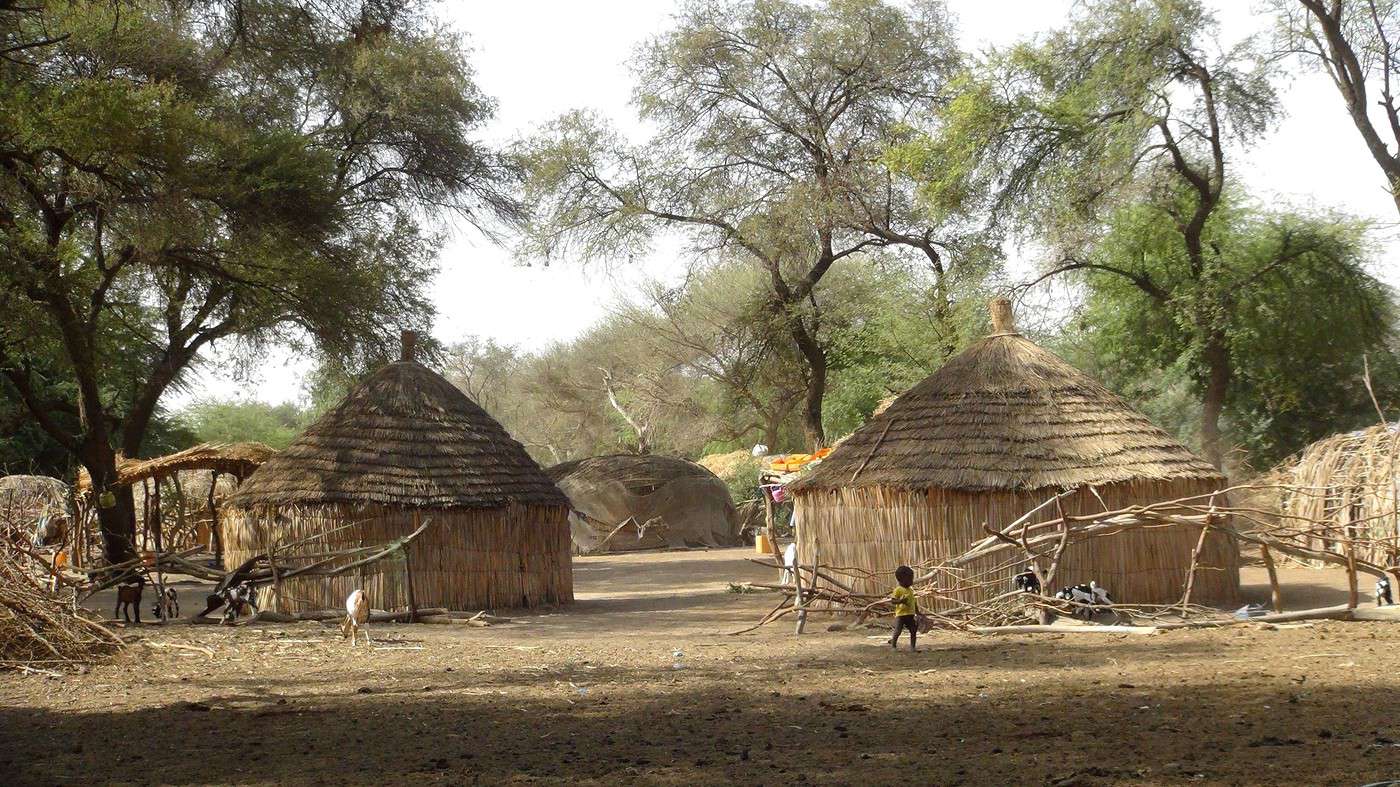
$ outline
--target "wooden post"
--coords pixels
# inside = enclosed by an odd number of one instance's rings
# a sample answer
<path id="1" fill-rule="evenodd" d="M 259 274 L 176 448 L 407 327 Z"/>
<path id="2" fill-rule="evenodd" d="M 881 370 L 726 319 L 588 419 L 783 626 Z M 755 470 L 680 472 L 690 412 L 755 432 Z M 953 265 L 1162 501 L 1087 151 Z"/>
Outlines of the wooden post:
<path id="1" fill-rule="evenodd" d="M 1283 609 L 1280 589 L 1275 564 L 1268 545 L 1261 545 L 1261 555 L 1267 571 L 1271 588 L 1271 602 L 1275 613 L 1281 613 Z"/>
<path id="2" fill-rule="evenodd" d="M 1205 521 L 1201 528 L 1201 538 L 1196 539 L 1196 549 L 1191 550 L 1191 565 L 1186 571 L 1186 589 L 1182 593 L 1182 619 L 1190 614 L 1191 596 L 1191 588 L 1196 582 L 1196 565 L 1201 562 L 1201 550 L 1205 549 L 1205 538 L 1211 531 L 1211 521 L 1215 513 L 1215 499 L 1211 496 L 1211 512 L 1205 515 Z"/>
<path id="3" fill-rule="evenodd" d="M 795 628 L 795 634 L 800 636 L 803 632 L 805 627 L 806 617 L 802 577 L 802 566 L 800 558 L 794 563 L 793 570 L 794 579 L 796 586 L 796 592 L 795 607 L 797 610 L 797 620 Z"/>
<path id="4" fill-rule="evenodd" d="M 404 563 L 409 615 L 408 619 L 410 623 L 418 622 L 417 604 L 415 599 L 413 577 L 411 565 L 410 544 L 405 544 L 402 548 L 404 556 Z M 415 532 L 419 526 L 419 514 L 415 511 L 413 519 Z"/>
<path id="5" fill-rule="evenodd" d="M 163 551 L 163 522 L 161 506 L 161 478 L 157 476 L 152 479 L 153 483 L 153 496 L 151 506 L 151 530 L 155 546 L 156 553 Z"/>
<path id="6" fill-rule="evenodd" d="M 215 492 L 220 474 L 216 469 L 212 474 L 207 501 L 207 505 L 210 513 L 211 545 L 216 565 L 223 567 L 223 543 L 217 507 L 215 503 Z"/>
<path id="7" fill-rule="evenodd" d="M 148 547 L 150 529 L 151 505 L 151 497 L 148 479 L 142 479 L 143 491 L 143 497 L 141 546 L 140 548 L 142 552 L 146 551 Z"/>
<path id="8" fill-rule="evenodd" d="M 1356 568 L 1356 564 L 1353 526 L 1348 525 L 1346 531 L 1346 552 L 1349 586 L 1348 609 L 1355 609 L 1358 605 L 1359 601 L 1358 580 Z"/>

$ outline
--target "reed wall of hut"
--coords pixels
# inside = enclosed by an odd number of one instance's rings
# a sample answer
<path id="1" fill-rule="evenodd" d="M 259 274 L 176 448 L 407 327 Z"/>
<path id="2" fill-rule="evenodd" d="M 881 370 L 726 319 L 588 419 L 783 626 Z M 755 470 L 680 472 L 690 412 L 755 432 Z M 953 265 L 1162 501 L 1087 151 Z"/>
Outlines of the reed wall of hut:
<path id="1" fill-rule="evenodd" d="M 408 607 L 408 569 L 411 564 L 414 601 L 419 608 L 438 607 L 461 610 L 525 607 L 566 603 L 574 599 L 567 510 L 559 506 L 515 505 L 486 509 L 412 509 L 386 506 L 320 505 L 231 509 L 223 522 L 228 565 L 236 565 L 271 546 L 308 540 L 298 551 L 312 553 L 388 543 L 412 533 L 423 521 L 431 519 L 426 530 L 406 547 L 407 560 L 390 557 L 333 577 L 294 578 L 268 587 L 262 605 L 281 612 L 341 608 L 352 590 L 364 588 L 376 609 L 400 609 Z"/>
<path id="2" fill-rule="evenodd" d="M 1062 490 L 972 492 L 938 489 L 911 491 L 882 486 L 800 494 L 795 498 L 800 563 L 857 567 L 878 573 L 875 578 L 849 582 L 856 593 L 885 594 L 894 586 L 895 567 L 948 560 L 964 552 L 971 544 L 987 536 L 983 523 L 1002 528 L 1046 501 Z M 1111 591 L 1116 602 L 1164 605 L 1180 601 L 1200 531 L 1196 528 L 1166 527 L 1129 531 L 1067 546 L 1057 571 L 1056 587 L 1094 580 Z M 1063 499 L 1064 512 L 1074 517 L 1127 506 L 1214 492 L 1218 484 L 1200 480 L 1183 482 L 1131 481 L 1096 487 L 1097 497 L 1085 489 Z M 1207 535 L 1191 595 L 1197 603 L 1233 604 L 1239 599 L 1239 551 L 1227 536 L 1218 533 Z M 967 576 L 1002 581 L 992 588 L 951 594 L 961 603 L 981 601 L 1012 588 L 1012 576 L 1024 562 L 998 568 L 1005 556 L 972 562 L 967 567 Z M 1032 524 L 1057 518 L 1057 510 L 1051 506 L 1029 519 Z M 1040 560 L 1042 570 L 1048 567 L 1048 560 Z"/>

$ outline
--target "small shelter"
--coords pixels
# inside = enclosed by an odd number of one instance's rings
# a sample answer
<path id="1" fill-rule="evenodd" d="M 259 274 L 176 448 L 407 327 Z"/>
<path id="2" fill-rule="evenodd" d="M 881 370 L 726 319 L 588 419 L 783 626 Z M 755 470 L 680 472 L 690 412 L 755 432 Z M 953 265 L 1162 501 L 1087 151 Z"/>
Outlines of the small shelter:
<path id="1" fill-rule="evenodd" d="M 1295 458 L 1274 471 L 1282 489 L 1278 503 L 1281 512 L 1297 520 L 1317 523 L 1304 538 L 1306 547 L 1344 554 L 1347 541 L 1359 544 L 1354 557 L 1382 566 L 1392 566 L 1400 562 L 1400 424 L 1379 424 L 1366 429 L 1335 435 L 1311 444 Z"/>
<path id="2" fill-rule="evenodd" d="M 334 577 L 299 577 L 273 585 L 272 606 L 285 612 L 341 607 L 351 590 L 364 588 L 375 608 L 442 607 L 459 610 L 563 603 L 573 601 L 567 498 L 539 466 L 498 422 L 449 382 L 413 359 L 413 334 L 405 333 L 402 359 L 375 372 L 245 482 L 228 504 L 224 526 L 229 565 L 299 542 L 324 552 L 394 542 L 431 520 L 424 532 L 403 550 L 403 559 L 384 559 Z"/>
<path id="3" fill-rule="evenodd" d="M 546 470 L 569 499 L 573 512 L 571 519 L 572 537 L 576 553 L 664 548 L 736 546 L 742 542 L 737 511 L 726 484 L 707 468 L 683 459 L 652 455 L 608 455 L 561 463 Z"/>
<path id="4" fill-rule="evenodd" d="M 1015 331 L 1009 300 L 992 301 L 992 334 L 972 344 L 853 433 L 825 460 L 788 488 L 795 500 L 800 561 L 880 572 L 880 579 L 857 582 L 856 592 L 886 593 L 896 566 L 951 559 L 988 534 L 983 526 L 1004 527 L 1063 490 L 1078 490 L 1061 503 L 1067 515 L 1089 514 L 1136 503 L 1160 502 L 1222 489 L 1223 475 L 1102 385 Z M 1068 546 L 1057 574 L 1057 585 L 1096 580 L 1113 591 L 1115 600 L 1127 603 L 1172 603 L 1180 600 L 1200 529 L 1171 527 L 1129 531 Z M 1232 603 L 1238 595 L 1238 551 L 1231 539 L 1211 533 L 1202 551 L 1194 598 L 1204 603 Z M 1031 521 L 1055 518 L 1054 508 Z M 1005 590 L 1012 588 L 1008 569 Z"/>
<path id="5" fill-rule="evenodd" d="M 258 442 L 203 443 L 169 455 L 145 459 L 118 457 L 116 484 L 133 487 L 142 525 L 137 535 L 139 549 L 176 550 L 196 545 L 207 545 L 217 560 L 223 557 L 223 546 L 220 540 L 219 505 L 229 492 L 275 454 L 273 448 Z M 85 469 L 80 469 L 76 484 L 79 500 L 90 508 L 90 477 Z M 207 483 L 196 477 L 207 474 Z M 162 488 L 167 486 L 169 492 L 163 496 Z"/>

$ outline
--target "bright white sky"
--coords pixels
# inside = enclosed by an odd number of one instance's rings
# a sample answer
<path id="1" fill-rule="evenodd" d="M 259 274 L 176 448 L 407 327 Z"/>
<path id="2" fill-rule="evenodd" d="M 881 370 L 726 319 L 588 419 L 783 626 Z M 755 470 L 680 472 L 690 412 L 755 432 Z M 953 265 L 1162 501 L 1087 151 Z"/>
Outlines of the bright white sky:
<path id="1" fill-rule="evenodd" d="M 490 142 L 505 143 L 572 108 L 589 107 L 615 120 L 622 129 L 641 134 L 629 102 L 631 80 L 625 64 L 636 44 L 666 28 L 675 5 L 667 0 L 612 0 L 605 4 L 555 0 L 516 0 L 490 3 L 448 2 L 442 7 L 457 27 L 470 33 L 479 84 L 500 103 L 497 117 L 488 132 Z M 444 248 L 432 294 L 438 310 L 434 334 L 440 341 L 455 342 L 473 334 L 534 350 L 575 336 L 604 315 L 617 296 L 645 276 L 671 276 L 680 270 L 676 244 L 661 243 L 653 254 L 610 274 L 557 261 L 548 268 L 520 265 L 510 253 L 464 228 Z M 1383 257 L 1390 261 L 1386 279 L 1400 281 L 1394 261 L 1400 257 L 1393 226 L 1397 213 L 1375 165 L 1369 158 L 1325 76 L 1306 73 L 1283 88 L 1288 116 L 1267 142 L 1233 160 L 1258 196 L 1300 206 L 1327 206 L 1385 222 Z M 958 21 L 964 47 L 974 51 L 1007 43 L 1062 24 L 1073 0 L 947 0 Z M 307 361 L 276 352 L 244 381 L 220 372 L 217 355 L 187 390 L 169 395 L 164 403 L 175 409 L 197 398 L 254 398 L 273 403 L 301 398 Z M 1209 0 L 1223 26 L 1223 41 L 1230 42 L 1265 28 L 1269 18 L 1251 13 L 1248 0 Z"/>

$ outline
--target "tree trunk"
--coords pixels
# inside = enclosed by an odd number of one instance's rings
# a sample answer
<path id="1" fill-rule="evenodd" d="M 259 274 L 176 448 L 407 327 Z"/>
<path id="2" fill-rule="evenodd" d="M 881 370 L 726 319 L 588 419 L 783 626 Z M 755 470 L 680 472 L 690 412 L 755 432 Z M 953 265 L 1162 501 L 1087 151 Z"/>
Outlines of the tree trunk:
<path id="1" fill-rule="evenodd" d="M 1206 384 L 1202 404 L 1201 436 L 1203 449 L 1206 459 L 1223 471 L 1224 449 L 1220 432 L 1220 422 L 1232 373 L 1225 337 L 1219 331 L 1211 334 L 1204 351 L 1204 361 L 1206 365 Z"/>
<path id="2" fill-rule="evenodd" d="M 808 365 L 807 385 L 802 412 L 803 427 L 810 450 L 815 451 L 825 446 L 825 436 L 823 422 L 823 403 L 827 382 L 828 365 L 825 350 L 815 339 L 798 317 L 794 316 L 791 323 L 792 336 L 800 352 Z"/>
<path id="3" fill-rule="evenodd" d="M 134 499 L 131 488 L 114 486 L 117 477 L 116 452 L 104 441 L 90 440 L 83 450 L 83 463 L 90 476 L 92 493 L 98 502 L 97 513 L 99 528 L 103 543 L 103 556 L 112 565 L 124 561 L 135 555 L 135 514 Z M 103 491 L 111 491 L 115 497 L 115 505 L 106 508 L 100 505 Z"/>

